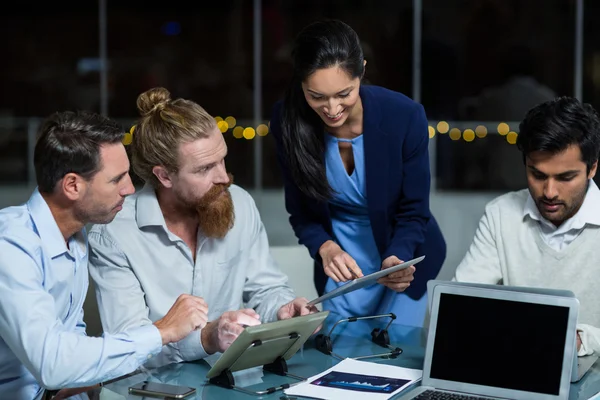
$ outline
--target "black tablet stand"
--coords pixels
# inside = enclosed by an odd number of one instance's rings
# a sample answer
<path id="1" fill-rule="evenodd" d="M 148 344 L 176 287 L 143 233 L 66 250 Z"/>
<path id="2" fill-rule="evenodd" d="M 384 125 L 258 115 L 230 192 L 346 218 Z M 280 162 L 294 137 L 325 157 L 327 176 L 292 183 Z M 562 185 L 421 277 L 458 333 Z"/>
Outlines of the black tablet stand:
<path id="1" fill-rule="evenodd" d="M 388 329 L 392 322 L 396 319 L 396 315 L 392 313 L 378 315 L 359 317 L 350 317 L 337 321 L 330 330 L 328 335 L 320 334 L 316 336 L 315 341 L 316 348 L 320 351 L 325 354 L 331 355 L 341 360 L 345 358 L 333 352 L 333 343 L 331 336 L 335 328 L 341 323 L 349 323 L 361 320 L 390 317 L 390 321 L 384 329 L 376 328 L 372 330 L 371 335 L 372 342 L 383 347 L 390 349 L 390 352 L 376 354 L 353 357 L 349 357 L 357 360 L 362 359 L 381 357 L 394 358 L 398 357 L 403 351 L 400 347 L 391 346 L 389 338 Z"/>
<path id="2" fill-rule="evenodd" d="M 229 368 L 222 371 L 219 375 L 209 379 L 209 382 L 224 388 L 233 389 L 251 395 L 264 395 L 288 388 L 294 384 L 283 384 L 279 386 L 269 388 L 259 391 L 253 391 L 235 385 L 235 380 L 232 372 L 237 361 L 244 355 L 247 350 L 260 346 L 264 346 L 275 341 L 290 340 L 289 346 L 273 362 L 263 365 L 263 371 L 270 372 L 282 376 L 287 376 L 302 381 L 306 378 L 289 373 L 287 364 L 283 356 L 289 348 L 293 346 L 296 341 L 300 339 L 300 335 L 294 332 L 281 337 L 274 338 L 266 340 L 257 340 L 253 342 L 242 352 L 239 355 Z"/>

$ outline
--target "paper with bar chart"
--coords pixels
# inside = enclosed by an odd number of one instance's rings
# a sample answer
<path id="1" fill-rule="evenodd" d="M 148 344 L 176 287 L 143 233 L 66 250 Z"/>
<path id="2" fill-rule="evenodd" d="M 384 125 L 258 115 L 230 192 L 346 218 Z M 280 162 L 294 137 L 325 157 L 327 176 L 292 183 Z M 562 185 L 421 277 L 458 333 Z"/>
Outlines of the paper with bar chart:
<path id="1" fill-rule="evenodd" d="M 309 378 L 304 382 L 285 390 L 285 393 L 289 395 L 304 396 L 322 399 L 341 400 L 346 400 L 355 396 L 360 396 L 361 400 L 383 400 L 391 397 L 420 380 L 422 376 L 422 370 L 411 369 L 390 365 L 380 364 L 350 359 L 346 359 L 324 372 Z"/>

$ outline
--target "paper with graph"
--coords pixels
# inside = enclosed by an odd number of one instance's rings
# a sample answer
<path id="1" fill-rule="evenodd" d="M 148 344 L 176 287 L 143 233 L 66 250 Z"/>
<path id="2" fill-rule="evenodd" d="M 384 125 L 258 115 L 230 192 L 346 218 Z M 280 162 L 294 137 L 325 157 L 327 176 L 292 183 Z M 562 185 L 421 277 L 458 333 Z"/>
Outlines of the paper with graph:
<path id="1" fill-rule="evenodd" d="M 418 381 L 422 378 L 422 370 L 411 369 L 395 366 L 355 360 L 351 359 L 346 359 L 324 372 L 307 379 L 307 380 L 284 391 L 289 395 L 304 396 L 322 399 L 343 400 L 360 396 L 361 400 L 381 400 L 390 398 Z"/>

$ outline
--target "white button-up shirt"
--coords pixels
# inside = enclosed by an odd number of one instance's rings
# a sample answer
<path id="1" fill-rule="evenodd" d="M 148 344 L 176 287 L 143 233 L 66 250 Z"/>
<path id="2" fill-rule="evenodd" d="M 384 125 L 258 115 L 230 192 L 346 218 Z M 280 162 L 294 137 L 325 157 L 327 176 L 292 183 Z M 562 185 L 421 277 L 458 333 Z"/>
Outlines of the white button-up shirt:
<path id="1" fill-rule="evenodd" d="M 544 241 L 552 248 L 558 251 L 562 250 L 574 240 L 583 230 L 587 224 L 600 226 L 600 209 L 595 205 L 600 204 L 600 191 L 594 181 L 590 180 L 589 186 L 584 201 L 576 214 L 557 227 L 541 215 L 531 195 L 529 195 L 524 209 L 523 214 L 539 222 L 541 235 Z"/>
<path id="2" fill-rule="evenodd" d="M 244 306 L 255 309 L 263 321 L 274 321 L 280 307 L 295 298 L 294 292 L 287 284 L 287 277 L 276 265 L 270 254 L 267 236 L 254 201 L 246 191 L 235 185 L 230 187 L 235 213 L 235 224 L 223 239 L 206 238 L 199 231 L 198 236 L 195 262 L 189 248 L 183 240 L 168 230 L 153 188 L 147 185 L 138 193 L 126 199 L 122 210 L 109 225 L 95 225 L 89 233 L 90 249 L 90 273 L 95 283 L 99 309 L 105 332 L 113 332 L 149 324 L 163 317 L 182 293 L 203 297 L 209 306 L 209 320 L 214 320 L 227 311 L 237 310 Z M 195 331 L 181 341 L 164 347 L 161 356 L 152 361 L 154 365 L 205 358 L 206 354 L 201 344 L 200 331 Z"/>

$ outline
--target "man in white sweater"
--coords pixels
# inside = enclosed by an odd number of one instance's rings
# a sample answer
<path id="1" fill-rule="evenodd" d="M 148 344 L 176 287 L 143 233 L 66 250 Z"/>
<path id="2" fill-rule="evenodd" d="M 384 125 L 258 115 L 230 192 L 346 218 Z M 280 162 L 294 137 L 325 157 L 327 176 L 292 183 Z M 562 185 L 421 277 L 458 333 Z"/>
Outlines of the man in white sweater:
<path id="1" fill-rule="evenodd" d="M 600 295 L 597 283 L 600 272 L 600 191 L 592 179 L 596 174 L 600 149 L 600 120 L 597 113 L 592 107 L 573 98 L 563 97 L 540 104 L 530 110 L 520 125 L 517 145 L 523 154 L 529 188 L 497 197 L 487 205 L 471 246 L 456 271 L 454 279 L 458 281 L 521 286 L 554 288 L 572 290 L 580 302 L 578 333 L 578 356 L 600 353 Z"/>

